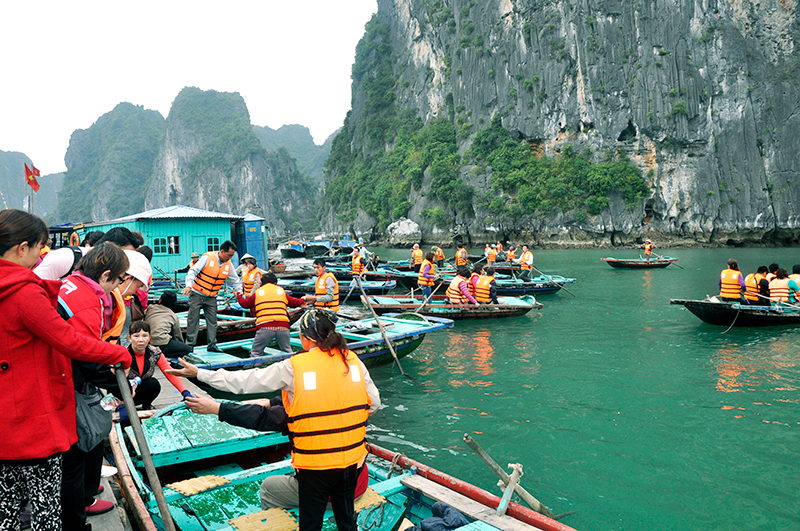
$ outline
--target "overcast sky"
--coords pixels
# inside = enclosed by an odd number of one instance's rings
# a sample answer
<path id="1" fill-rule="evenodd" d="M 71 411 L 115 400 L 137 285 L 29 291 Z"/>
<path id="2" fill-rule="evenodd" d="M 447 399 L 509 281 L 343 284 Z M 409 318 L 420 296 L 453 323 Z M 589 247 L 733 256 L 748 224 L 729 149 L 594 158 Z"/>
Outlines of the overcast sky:
<path id="1" fill-rule="evenodd" d="M 305 124 L 319 145 L 341 125 L 350 106 L 351 70 L 356 45 L 363 34 L 365 25 L 377 8 L 376 0 L 233 1 L 139 0 L 135 2 L 64 0 L 52 1 L 21 0 L 0 2 L 0 53 L 3 75 L 0 84 L 0 150 L 24 152 L 44 174 L 65 171 L 64 158 L 72 131 L 87 128 L 123 100 L 159 112 L 166 118 L 174 98 L 184 86 L 242 94 L 254 124 L 275 129 L 285 124 Z"/>

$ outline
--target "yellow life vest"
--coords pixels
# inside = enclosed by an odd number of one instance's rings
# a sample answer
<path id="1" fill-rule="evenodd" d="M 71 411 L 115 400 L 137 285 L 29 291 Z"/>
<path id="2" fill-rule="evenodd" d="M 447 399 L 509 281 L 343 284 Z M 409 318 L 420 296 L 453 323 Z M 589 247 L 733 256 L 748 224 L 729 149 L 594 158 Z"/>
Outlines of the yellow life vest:
<path id="1" fill-rule="evenodd" d="M 447 298 L 449 299 L 451 303 L 458 304 L 463 304 L 468 302 L 468 300 L 464 294 L 461 291 L 459 287 L 462 282 L 467 282 L 464 278 L 459 275 L 457 275 L 451 282 L 446 291 Z"/>
<path id="2" fill-rule="evenodd" d="M 110 329 L 102 334 L 101 339 L 104 341 L 114 344 L 118 344 L 125 322 L 127 316 L 124 301 L 119 291 L 119 288 L 117 288 L 111 292 L 113 309 L 112 313 L 111 322 L 113 323 Z"/>
<path id="3" fill-rule="evenodd" d="M 455 258 L 455 266 L 461 266 L 466 265 L 468 260 L 468 254 L 466 249 L 462 248 L 457 251 Z"/>
<path id="4" fill-rule="evenodd" d="M 256 282 L 256 280 L 261 280 L 261 272 L 257 267 L 252 270 L 245 270 L 242 276 L 244 297 L 248 297 L 251 295 Z"/>
<path id="5" fill-rule="evenodd" d="M 494 279 L 494 276 L 481 275 L 478 279 L 477 283 L 475 287 L 475 295 L 476 300 L 480 303 L 492 303 L 491 294 L 491 283 Z"/>
<path id="6" fill-rule="evenodd" d="M 255 300 L 256 325 L 268 322 L 283 322 L 288 323 L 289 319 L 287 311 L 288 303 L 288 298 L 283 288 L 271 283 L 262 286 L 256 291 Z"/>
<path id="7" fill-rule="evenodd" d="M 741 287 L 739 282 L 739 278 L 741 274 L 738 270 L 728 269 L 722 271 L 720 275 L 721 285 L 720 297 L 731 299 L 739 299 L 741 296 Z"/>
<path id="8" fill-rule="evenodd" d="M 353 275 L 359 275 L 363 272 L 364 268 L 364 259 L 359 253 L 355 253 L 352 259 L 351 266 L 351 271 Z"/>
<path id="9" fill-rule="evenodd" d="M 422 250 L 418 249 L 414 249 L 413 251 L 412 249 L 412 261 L 413 265 L 417 265 L 422 263 L 424 256 Z"/>
<path id="10" fill-rule="evenodd" d="M 521 256 L 521 261 L 520 265 L 522 270 L 532 271 L 532 265 L 525 262 L 533 260 L 533 253 L 530 251 L 525 251 Z"/>
<path id="11" fill-rule="evenodd" d="M 216 296 L 224 284 L 232 269 L 230 260 L 223 265 L 220 265 L 217 252 L 209 252 L 204 254 L 207 258 L 207 262 L 204 268 L 198 274 L 192 287 L 196 291 L 207 296 Z"/>
<path id="12" fill-rule="evenodd" d="M 784 302 L 788 302 L 790 298 L 789 278 L 780 279 L 776 278 L 769 282 L 770 292 L 770 299 L 775 302 L 781 301 Z"/>
<path id="13" fill-rule="evenodd" d="M 339 308 L 339 286 L 334 274 L 327 272 L 318 278 L 315 284 L 315 295 L 318 297 L 322 297 L 326 295 L 326 279 L 329 278 L 333 279 L 335 287 L 334 288 L 334 297 L 332 301 L 326 302 L 315 302 L 315 308 L 325 308 L 337 312 Z"/>
<path id="14" fill-rule="evenodd" d="M 367 419 L 371 402 L 366 390 L 365 378 L 356 354 L 348 350 L 346 356 L 347 371 L 344 370 L 342 357 L 339 352 L 326 352 L 314 347 L 311 351 L 294 355 L 290 358 L 294 374 L 293 390 L 294 394 L 292 401 L 288 401 L 288 393 L 283 392 L 285 406 L 292 443 L 292 463 L 295 468 L 320 470 L 345 468 L 359 462 L 366 454 L 365 439 Z"/>
<path id="15" fill-rule="evenodd" d="M 434 279 L 430 279 L 423 276 L 423 272 L 426 265 L 430 265 L 429 275 L 435 275 L 435 271 L 436 265 L 426 259 L 422 262 L 419 273 L 418 278 L 418 283 L 419 287 L 428 286 L 434 286 Z"/>

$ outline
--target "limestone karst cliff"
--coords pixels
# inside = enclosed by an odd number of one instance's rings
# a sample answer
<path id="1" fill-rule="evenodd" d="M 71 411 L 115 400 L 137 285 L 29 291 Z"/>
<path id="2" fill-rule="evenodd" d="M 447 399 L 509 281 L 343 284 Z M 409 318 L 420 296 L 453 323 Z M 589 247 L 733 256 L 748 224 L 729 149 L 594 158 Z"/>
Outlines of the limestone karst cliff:
<path id="1" fill-rule="evenodd" d="M 326 194 L 328 228 L 376 232 L 392 221 L 408 216 L 420 225 L 423 238 L 446 241 L 456 232 L 476 240 L 504 237 L 526 237 L 544 244 L 603 245 L 627 244 L 652 234 L 672 244 L 795 243 L 800 233 L 800 156 L 800 65 L 798 0 L 743 2 L 735 0 L 584 0 L 562 1 L 520 0 L 378 0 L 378 11 L 360 42 L 353 71 L 352 108 L 332 148 Z M 512 138 L 542 159 L 577 153 L 592 164 L 628 160 L 637 167 L 648 191 L 630 201 L 612 180 L 607 196 L 590 199 L 575 176 L 563 193 L 521 166 L 510 170 L 500 165 L 509 160 L 494 153 L 488 159 L 474 156 L 473 142 L 495 117 Z M 362 205 L 346 201 L 370 175 L 388 167 L 387 204 L 369 196 Z M 420 132 L 441 121 L 450 125 L 449 158 L 432 155 L 431 142 L 419 140 Z M 541 195 L 541 200 L 530 202 L 520 190 Z M 566 192 L 575 198 L 560 202 Z M 435 167 L 444 160 L 451 168 Z"/>

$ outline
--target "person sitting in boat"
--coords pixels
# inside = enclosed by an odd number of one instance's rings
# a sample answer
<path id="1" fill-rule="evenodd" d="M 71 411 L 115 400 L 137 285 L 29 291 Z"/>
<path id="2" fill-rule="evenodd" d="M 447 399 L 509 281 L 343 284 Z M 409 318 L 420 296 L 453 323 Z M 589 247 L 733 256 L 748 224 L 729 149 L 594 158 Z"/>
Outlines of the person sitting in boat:
<path id="1" fill-rule="evenodd" d="M 475 288 L 475 297 L 478 302 L 482 304 L 499 304 L 497 296 L 497 284 L 494 276 L 495 272 L 492 267 L 487 267 L 483 269 L 483 274 L 479 276 Z"/>
<path id="2" fill-rule="evenodd" d="M 470 273 L 466 267 L 462 267 L 457 270 L 457 274 L 448 287 L 446 292 L 447 298 L 451 304 L 478 304 L 477 301 L 470 292 L 468 285 L 467 278 Z"/>
<path id="3" fill-rule="evenodd" d="M 437 267 L 444 267 L 445 255 L 441 247 L 437 246 L 432 246 L 431 251 L 433 252 L 436 262 Z"/>
<path id="4" fill-rule="evenodd" d="M 532 252 L 530 252 L 527 245 L 523 245 L 522 249 L 522 253 L 520 257 L 520 267 L 522 271 L 519 278 L 526 282 L 530 281 L 531 273 L 532 272 L 534 256 Z"/>
<path id="5" fill-rule="evenodd" d="M 242 307 L 255 310 L 257 331 L 251 348 L 250 357 L 256 358 L 262 356 L 265 348 L 275 339 L 280 350 L 289 353 L 293 352 L 290 342 L 290 321 L 286 307 L 298 307 L 302 306 L 313 297 L 309 294 L 302 298 L 295 298 L 286 293 L 284 289 L 277 285 L 278 281 L 274 273 L 268 272 L 263 277 L 264 284 L 247 298 L 237 295 L 237 300 Z"/>
<path id="6" fill-rule="evenodd" d="M 789 278 L 788 271 L 784 268 L 779 268 L 776 272 L 776 278 L 769 282 L 770 299 L 773 305 L 779 305 L 783 303 L 795 304 L 799 299 L 798 294 L 800 294 L 800 286 L 793 280 Z"/>
<path id="7" fill-rule="evenodd" d="M 468 288 L 471 295 L 475 296 L 476 291 L 475 291 L 478 280 L 483 273 L 483 265 L 478 263 L 473 265 L 473 269 L 468 280 Z"/>
<path id="8" fill-rule="evenodd" d="M 771 281 L 775 279 L 777 271 L 780 267 L 778 263 L 771 263 L 769 266 L 769 271 L 766 277 L 767 281 L 771 282 Z"/>
<path id="9" fill-rule="evenodd" d="M 245 254 L 240 261 L 245 266 L 241 276 L 243 285 L 243 295 L 245 298 L 250 296 L 254 290 L 258 289 L 261 286 L 262 272 L 257 266 L 256 258 L 249 254 Z"/>
<path id="10" fill-rule="evenodd" d="M 425 301 L 432 296 L 432 287 L 434 286 L 436 278 L 436 267 L 433 263 L 435 256 L 433 252 L 429 252 L 425 257 L 419 272 L 418 279 L 418 286 L 422 289 L 423 301 Z"/>
<path id="11" fill-rule="evenodd" d="M 177 295 L 174 291 L 168 290 L 163 292 L 156 303 L 148 305 L 144 319 L 151 327 L 151 344 L 161 350 L 167 358 L 175 358 L 188 354 L 193 348 L 184 343 L 179 319 L 177 315 L 178 310 L 177 303 Z"/>
<path id="12" fill-rule="evenodd" d="M 648 239 L 646 239 L 644 245 L 644 251 L 645 259 L 649 260 L 652 259 L 653 249 L 654 247 L 652 242 Z"/>
<path id="13" fill-rule="evenodd" d="M 165 375 L 168 380 L 184 398 L 193 396 L 183 383 L 181 379 L 167 372 L 171 367 L 161 350 L 151 344 L 151 326 L 145 321 L 138 321 L 131 324 L 129 330 L 130 343 L 128 350 L 132 360 L 130 372 L 127 377 L 131 385 L 134 403 L 136 405 L 141 405 L 143 410 L 153 409 L 152 404 L 161 392 L 161 384 L 155 376 L 156 366 Z M 118 398 L 122 398 L 119 388 L 111 388 L 112 394 Z M 124 411 L 124 406 L 120 406 L 120 413 L 123 417 L 130 412 Z"/>
<path id="14" fill-rule="evenodd" d="M 751 273 L 745 277 L 746 290 L 744 293 L 744 297 L 748 305 L 765 306 L 771 305 L 769 287 L 769 281 L 765 280 L 769 269 L 764 265 L 758 267 L 756 273 Z"/>
<path id="15" fill-rule="evenodd" d="M 738 263 L 734 258 L 727 261 L 728 269 L 721 271 L 719 284 L 720 290 L 720 299 L 726 302 L 743 303 L 742 292 L 746 291 L 746 285 L 743 276 L 739 270 Z"/>
<path id="16" fill-rule="evenodd" d="M 789 278 L 793 280 L 800 285 L 800 264 L 795 264 L 792 269 L 792 274 L 789 275 Z"/>
<path id="17" fill-rule="evenodd" d="M 181 358 L 183 369 L 169 371 L 176 376 L 193 377 L 217 389 L 240 394 L 265 393 L 281 390 L 292 438 L 292 460 L 299 486 L 299 501 L 300 529 L 320 529 L 329 499 L 339 530 L 356 531 L 353 502 L 358 473 L 366 458 L 365 434 L 368 416 L 380 408 L 380 395 L 367 369 L 354 353 L 348 349 L 344 337 L 335 330 L 336 314 L 322 310 L 310 310 L 300 319 L 300 338 L 305 351 L 263 368 L 237 371 L 199 369 Z"/>
<path id="18" fill-rule="evenodd" d="M 412 250 L 411 258 L 411 262 L 413 266 L 415 272 L 419 273 L 420 268 L 424 259 L 424 255 L 422 250 L 420 248 L 419 244 L 414 244 Z"/>
<path id="19" fill-rule="evenodd" d="M 209 397 L 198 396 L 185 399 L 187 406 L 193 413 L 217 415 L 220 421 L 236 426 L 259 431 L 270 431 L 281 432 L 288 435 L 288 419 L 281 397 L 276 397 L 271 399 L 255 400 L 244 403 L 227 402 L 221 403 Z M 277 474 L 265 478 L 260 487 L 260 501 L 262 510 L 273 508 L 291 509 L 299 507 L 299 484 L 296 476 Z M 354 496 L 355 502 L 367 491 L 369 479 L 367 466 L 365 462 L 359 470 Z"/>
<path id="20" fill-rule="evenodd" d="M 189 271 L 189 269 L 193 267 L 198 261 L 200 256 L 198 252 L 192 252 L 190 262 L 188 265 L 183 268 L 177 269 L 173 269 L 173 273 L 184 273 Z"/>
<path id="21" fill-rule="evenodd" d="M 306 301 L 315 303 L 315 307 L 321 309 L 327 309 L 337 313 L 339 306 L 339 287 L 338 282 L 333 273 L 326 272 L 326 265 L 325 260 L 321 258 L 316 258 L 313 263 L 314 274 L 318 277 L 315 286 L 315 296 L 308 295 L 305 297 Z"/>
<path id="22" fill-rule="evenodd" d="M 457 249 L 455 257 L 455 263 L 456 267 L 466 266 L 468 261 L 468 254 L 462 243 L 457 244 Z"/>

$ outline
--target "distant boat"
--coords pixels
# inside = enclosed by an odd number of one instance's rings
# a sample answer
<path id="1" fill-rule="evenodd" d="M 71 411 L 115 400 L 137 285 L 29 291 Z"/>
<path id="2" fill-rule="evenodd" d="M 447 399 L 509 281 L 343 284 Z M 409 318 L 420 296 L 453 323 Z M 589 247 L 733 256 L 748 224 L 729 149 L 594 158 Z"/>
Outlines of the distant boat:
<path id="1" fill-rule="evenodd" d="M 800 308 L 788 306 L 754 306 L 722 301 L 715 297 L 711 297 L 703 300 L 670 299 L 670 304 L 681 305 L 704 322 L 709 324 L 728 327 L 732 326 L 739 327 L 756 327 L 794 325 L 800 324 Z"/>
<path id="2" fill-rule="evenodd" d="M 412 296 L 370 296 L 368 301 L 378 314 L 383 314 L 389 312 L 410 312 L 428 316 L 444 317 L 455 320 L 497 318 L 523 316 L 533 309 L 542 308 L 542 304 L 537 302 L 533 296 L 526 295 L 521 297 L 501 297 L 503 304 L 482 304 L 478 305 L 450 304 L 444 295 L 433 295 L 427 304 L 423 305 L 423 297 L 419 296 L 413 297 Z M 361 299 L 365 306 L 369 304 L 362 294 Z"/>
<path id="3" fill-rule="evenodd" d="M 293 241 L 288 241 L 280 246 L 279 245 L 279 249 L 283 258 L 302 258 L 306 256 L 306 251 L 305 247 L 303 243 L 295 240 L 291 240 Z"/>
<path id="4" fill-rule="evenodd" d="M 641 269 L 648 268 L 664 268 L 679 260 L 678 258 L 664 257 L 649 259 L 644 258 L 626 259 L 618 259 L 609 257 L 600 259 L 615 268 Z"/>
<path id="5" fill-rule="evenodd" d="M 302 293 L 315 293 L 316 280 L 279 280 L 277 284 L 289 292 Z M 387 281 L 378 280 L 380 281 L 362 281 L 362 285 L 365 291 L 369 294 L 384 294 L 397 287 L 397 282 L 393 280 Z M 346 284 L 340 283 L 340 298 L 342 295 L 342 290 L 349 289 L 350 285 Z"/>
<path id="6" fill-rule="evenodd" d="M 310 258 L 329 254 L 333 246 L 333 242 L 330 240 L 310 240 L 304 242 L 306 256 Z"/>

